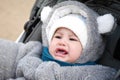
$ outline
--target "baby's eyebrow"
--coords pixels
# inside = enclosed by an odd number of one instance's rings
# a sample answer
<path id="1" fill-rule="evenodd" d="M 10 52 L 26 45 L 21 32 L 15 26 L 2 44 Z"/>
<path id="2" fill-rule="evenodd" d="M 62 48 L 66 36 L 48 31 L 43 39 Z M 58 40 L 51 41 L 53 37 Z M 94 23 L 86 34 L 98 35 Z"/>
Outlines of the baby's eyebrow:
<path id="1" fill-rule="evenodd" d="M 55 34 L 59 34 L 63 35 L 63 33 L 59 31 L 56 31 Z"/>
<path id="2" fill-rule="evenodd" d="M 78 38 L 76 34 L 72 33 L 74 34 L 70 34 L 70 36 L 73 36 Z"/>

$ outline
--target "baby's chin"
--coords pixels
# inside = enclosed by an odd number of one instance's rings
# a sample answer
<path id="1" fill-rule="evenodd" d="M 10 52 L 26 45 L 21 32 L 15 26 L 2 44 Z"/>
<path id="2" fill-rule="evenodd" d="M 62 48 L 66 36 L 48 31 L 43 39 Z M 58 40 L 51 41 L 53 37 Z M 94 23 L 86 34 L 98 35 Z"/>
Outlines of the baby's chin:
<path id="1" fill-rule="evenodd" d="M 68 62 L 65 58 L 58 56 L 54 56 L 54 59 L 60 61 L 64 62 Z"/>
<path id="2" fill-rule="evenodd" d="M 57 60 L 65 62 L 67 62 L 64 58 L 59 56 L 57 56 L 53 57 Z"/>
<path id="3" fill-rule="evenodd" d="M 68 60 L 68 59 L 57 56 L 58 57 L 54 57 L 54 59 L 60 61 L 68 63 L 75 63 Z"/>

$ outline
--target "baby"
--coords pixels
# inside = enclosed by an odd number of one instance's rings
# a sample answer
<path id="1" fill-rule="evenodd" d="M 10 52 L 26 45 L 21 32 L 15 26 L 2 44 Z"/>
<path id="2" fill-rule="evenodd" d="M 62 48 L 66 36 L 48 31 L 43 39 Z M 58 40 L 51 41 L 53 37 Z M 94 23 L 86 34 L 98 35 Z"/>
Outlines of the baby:
<path id="1" fill-rule="evenodd" d="M 92 10 L 83 4 L 75 1 L 67 1 L 58 4 L 52 8 L 46 7 L 43 10 L 41 14 L 41 19 L 43 22 L 43 27 L 42 25 L 43 33 L 42 31 L 43 39 L 43 43 L 44 47 L 43 49 L 41 58 L 44 62 L 40 64 L 38 68 L 37 67 L 37 72 L 39 76 L 37 79 L 42 80 L 46 79 L 46 80 L 50 79 L 51 80 L 89 80 L 102 80 L 113 79 L 113 75 L 114 76 L 116 71 L 114 69 L 104 66 L 100 65 L 96 63 L 97 61 L 101 56 L 104 50 L 105 42 L 104 37 L 100 34 L 104 34 L 109 32 L 112 30 L 114 23 L 114 18 L 111 14 L 107 14 L 102 16 L 100 16 Z M 46 11 L 48 11 L 47 13 L 46 15 Z M 49 74 L 49 76 L 46 75 Z"/>

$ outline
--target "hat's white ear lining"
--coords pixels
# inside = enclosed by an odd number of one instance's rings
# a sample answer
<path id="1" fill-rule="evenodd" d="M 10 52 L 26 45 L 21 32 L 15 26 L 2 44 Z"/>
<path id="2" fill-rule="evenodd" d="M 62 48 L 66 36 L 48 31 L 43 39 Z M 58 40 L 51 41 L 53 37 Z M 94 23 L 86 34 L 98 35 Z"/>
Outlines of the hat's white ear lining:
<path id="1" fill-rule="evenodd" d="M 44 23 L 47 19 L 49 15 L 52 10 L 52 8 L 48 6 L 47 6 L 43 8 L 41 12 L 41 21 Z"/>
<path id="2" fill-rule="evenodd" d="M 106 14 L 102 16 L 100 16 L 97 18 L 98 28 L 99 33 L 101 33 L 102 34 L 111 32 L 114 26 L 115 22 L 115 21 L 114 17 L 110 14 Z"/>

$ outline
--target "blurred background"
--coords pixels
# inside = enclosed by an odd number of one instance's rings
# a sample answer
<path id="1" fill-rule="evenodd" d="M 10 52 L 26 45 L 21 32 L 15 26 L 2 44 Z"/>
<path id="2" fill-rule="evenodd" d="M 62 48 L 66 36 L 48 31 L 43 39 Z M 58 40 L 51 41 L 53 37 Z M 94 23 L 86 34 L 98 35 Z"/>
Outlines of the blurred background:
<path id="1" fill-rule="evenodd" d="M 25 22 L 27 22 L 29 18 L 31 10 L 34 4 L 35 0 L 0 0 L 0 38 L 8 39 L 14 41 L 15 41 L 22 32 L 23 31 Z"/>

